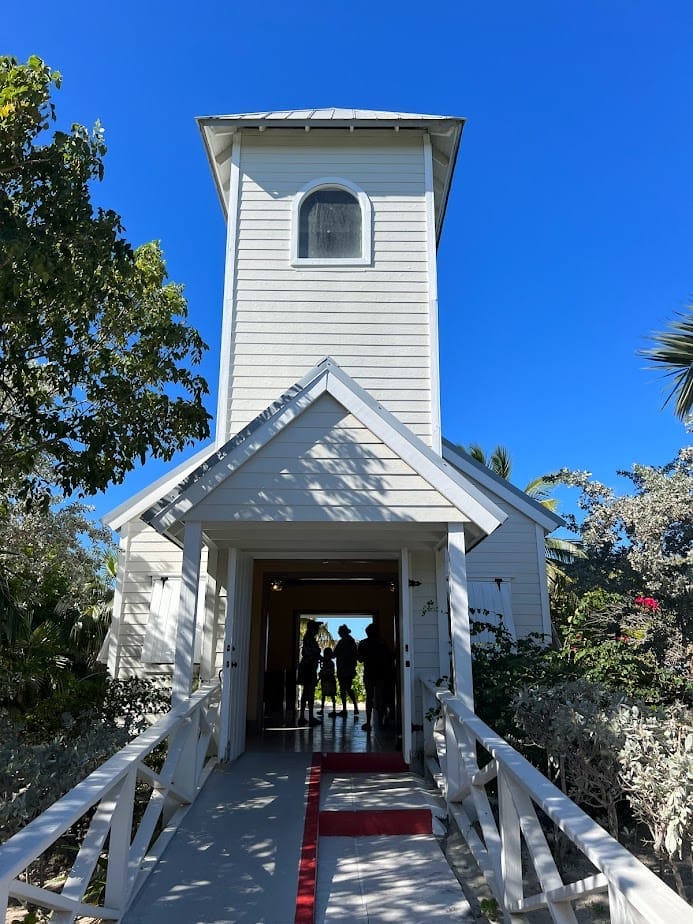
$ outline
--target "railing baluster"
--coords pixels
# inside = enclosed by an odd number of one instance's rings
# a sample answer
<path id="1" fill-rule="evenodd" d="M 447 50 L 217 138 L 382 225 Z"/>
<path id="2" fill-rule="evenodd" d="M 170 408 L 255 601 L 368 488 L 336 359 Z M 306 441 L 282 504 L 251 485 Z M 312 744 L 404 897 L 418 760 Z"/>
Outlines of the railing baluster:
<path id="1" fill-rule="evenodd" d="M 117 794 L 114 801 L 110 796 L 107 800 L 102 800 L 95 812 L 86 835 L 64 885 L 61 891 L 62 897 L 82 901 L 97 864 L 110 830 L 114 810 L 117 804 Z M 51 919 L 56 924 L 74 924 L 75 914 L 70 912 L 62 911 L 55 911 Z"/>
<path id="2" fill-rule="evenodd" d="M 109 844 L 107 877 L 105 895 L 105 901 L 108 906 L 118 908 L 122 907 L 127 891 L 127 881 L 128 863 L 131 839 L 136 780 L 136 766 L 127 773 L 120 790 L 112 817 Z"/>
<path id="3" fill-rule="evenodd" d="M 435 736 L 441 772 L 431 774 L 446 796 L 449 809 L 502 909 L 506 922 L 525 921 L 525 913 L 545 907 L 556 924 L 575 924 L 577 919 L 572 904 L 590 894 L 608 891 L 611 924 L 693 924 L 693 909 L 650 870 L 644 866 L 507 743 L 486 726 L 459 698 L 423 680 L 424 689 L 439 699 L 443 715 L 445 736 Z M 537 805 L 601 873 L 564 886 L 536 813 Z M 542 891 L 524 898 L 523 839 Z M 497 767 L 500 835 L 485 788 L 496 776 Z M 492 756 L 492 763 L 479 772 L 476 752 L 479 745 Z M 479 837 L 474 825 L 480 825 L 484 844 Z"/>
<path id="4" fill-rule="evenodd" d="M 204 761 L 212 736 L 212 725 L 218 712 L 209 702 L 219 695 L 219 683 L 213 682 L 205 685 L 106 762 L 36 819 L 0 847 L 0 911 L 6 912 L 10 897 L 20 898 L 52 912 L 55 924 L 66 924 L 79 915 L 111 920 L 119 917 L 152 866 L 152 861 L 169 841 L 187 806 L 199 789 L 214 760 Z M 16 878 L 95 805 L 96 810 L 61 893 L 51 892 L 26 883 Z M 84 903 L 84 896 L 99 858 L 107 846 L 108 866 L 105 907 L 97 907 Z M 152 783 L 153 791 L 133 837 L 133 812 L 137 778 L 140 774 Z M 159 775 L 142 763 L 167 738 L 169 743 L 167 758 Z M 150 847 L 150 841 L 162 810 L 162 802 L 171 803 L 170 823 Z M 184 778 L 185 788 L 179 793 L 174 779 L 177 775 Z"/>
<path id="5" fill-rule="evenodd" d="M 501 844 L 501 866 L 505 909 L 514 902 L 521 901 L 524 895 L 519 815 L 513 800 L 511 784 L 501 767 L 497 776 L 499 804 L 499 824 Z M 507 919 L 512 922 L 521 921 L 521 917 L 514 914 L 507 914 Z"/>

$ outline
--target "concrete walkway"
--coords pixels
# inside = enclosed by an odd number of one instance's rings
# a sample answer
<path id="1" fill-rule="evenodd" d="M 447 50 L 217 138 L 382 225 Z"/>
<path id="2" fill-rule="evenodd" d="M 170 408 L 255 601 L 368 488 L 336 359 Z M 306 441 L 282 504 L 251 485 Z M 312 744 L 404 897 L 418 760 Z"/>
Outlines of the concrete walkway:
<path id="1" fill-rule="evenodd" d="M 121 924 L 294 924 L 300 851 L 303 836 L 306 781 L 311 760 L 310 753 L 245 753 L 236 762 L 215 769 Z"/>
<path id="2" fill-rule="evenodd" d="M 408 773 L 324 773 L 321 797 L 322 819 L 329 812 L 379 813 L 384 809 L 396 815 L 424 809 L 431 813 L 433 834 L 392 834 L 385 836 L 320 836 L 319 843 L 315 922 L 319 924 L 400 924 L 423 924 L 473 921 L 474 917 L 457 880 L 444 857 L 435 834 L 442 835 L 446 809 L 440 796 L 424 787 L 420 778 Z"/>
<path id="3" fill-rule="evenodd" d="M 307 785 L 311 761 L 310 753 L 245 753 L 233 764 L 215 769 L 121 924 L 294 924 L 301 845 L 303 841 Z M 473 921 L 460 887 L 432 834 L 339 837 L 320 836 L 318 848 L 315 924 L 371 924 Z M 322 773 L 320 813 L 340 813 L 432 809 L 433 818 L 445 812 L 437 796 L 423 787 L 420 779 L 409 774 Z"/>

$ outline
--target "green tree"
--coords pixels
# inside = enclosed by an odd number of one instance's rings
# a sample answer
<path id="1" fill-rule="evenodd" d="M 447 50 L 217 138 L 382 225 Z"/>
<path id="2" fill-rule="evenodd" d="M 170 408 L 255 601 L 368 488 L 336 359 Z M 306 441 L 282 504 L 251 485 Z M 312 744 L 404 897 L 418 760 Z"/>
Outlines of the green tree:
<path id="1" fill-rule="evenodd" d="M 97 669 L 97 656 L 108 626 L 108 610 L 112 597 L 112 572 L 114 551 L 109 531 L 94 524 L 89 507 L 77 502 L 69 502 L 55 493 L 46 504 L 35 505 L 28 511 L 21 502 L 7 498 L 0 500 L 0 574 L 6 604 L 0 613 L 0 704 L 23 708 L 70 685 Z"/>
<path id="2" fill-rule="evenodd" d="M 648 359 L 657 364 L 657 368 L 664 369 L 664 374 L 673 379 L 673 386 L 665 401 L 665 405 L 675 397 L 675 414 L 684 421 L 693 413 L 693 305 L 688 305 L 686 313 L 678 313 L 675 320 L 671 321 L 667 330 L 654 333 L 650 338 L 656 345 L 642 352 Z"/>
<path id="3" fill-rule="evenodd" d="M 90 187 L 103 176 L 104 138 L 98 122 L 92 132 L 77 124 L 67 132 L 52 129 L 56 116 L 50 93 L 60 87 L 61 77 L 35 55 L 24 64 L 3 55 L 0 64 L 0 489 L 27 499 L 44 494 L 50 481 L 68 495 L 76 490 L 90 495 L 121 479 L 149 454 L 166 459 L 192 441 L 208 436 L 208 415 L 201 402 L 207 388 L 204 379 L 189 370 L 199 362 L 206 344 L 187 323 L 187 306 L 180 286 L 168 281 L 160 246 L 155 241 L 134 250 L 123 236 L 121 218 L 113 211 L 94 206 Z M 48 460 L 52 469 L 47 483 L 41 459 Z"/>

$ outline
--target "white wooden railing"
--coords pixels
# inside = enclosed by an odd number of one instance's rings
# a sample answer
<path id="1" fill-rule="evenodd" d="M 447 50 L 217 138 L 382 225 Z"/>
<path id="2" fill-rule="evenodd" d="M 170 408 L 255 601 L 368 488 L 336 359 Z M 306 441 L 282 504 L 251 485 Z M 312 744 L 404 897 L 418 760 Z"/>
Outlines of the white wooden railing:
<path id="1" fill-rule="evenodd" d="M 448 809 L 477 862 L 506 922 L 528 922 L 530 912 L 546 908 L 553 922 L 576 924 L 575 903 L 594 893 L 607 893 L 611 924 L 688 924 L 693 921 L 693 909 L 576 805 L 514 749 L 487 726 L 453 694 L 423 680 L 423 713 L 436 718 L 424 720 L 424 750 L 426 767 L 446 798 Z M 597 869 L 597 873 L 573 882 L 564 882 L 537 813 L 539 808 Z M 491 783 L 494 791 L 490 800 L 487 788 Z M 528 886 L 529 879 L 539 885 Z"/>
<path id="2" fill-rule="evenodd" d="M 206 684 L 110 759 L 0 847 L 0 909 L 4 922 L 10 896 L 52 912 L 51 921 L 70 924 L 80 916 L 118 922 L 155 864 L 216 762 L 219 683 Z M 92 816 L 71 869 L 60 891 L 53 891 L 30 883 L 22 873 L 93 808 Z M 85 899 L 99 861 L 108 860 L 101 905 Z M 158 773 L 144 762 L 165 740 L 168 744 L 162 769 Z M 148 792 L 145 807 L 135 812 L 136 796 L 140 797 Z"/>

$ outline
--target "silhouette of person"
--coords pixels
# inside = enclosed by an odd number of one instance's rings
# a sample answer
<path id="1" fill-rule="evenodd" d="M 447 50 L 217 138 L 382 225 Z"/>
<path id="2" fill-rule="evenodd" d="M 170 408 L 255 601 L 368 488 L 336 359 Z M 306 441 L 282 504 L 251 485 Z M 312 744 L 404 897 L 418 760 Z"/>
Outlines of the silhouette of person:
<path id="1" fill-rule="evenodd" d="M 389 710 L 394 716 L 394 682 L 395 678 L 394 659 L 385 642 L 381 638 L 374 623 L 366 627 L 366 638 L 358 643 L 358 660 L 364 664 L 364 684 L 366 692 L 366 721 L 361 728 L 370 733 L 372 726 L 372 714 L 374 708 L 378 713 L 381 727 L 385 725 L 389 719 Z"/>
<path id="2" fill-rule="evenodd" d="M 357 666 L 357 645 L 351 634 L 351 629 L 344 623 L 338 627 L 339 640 L 334 649 L 336 661 L 336 670 L 342 704 L 341 717 L 347 717 L 347 698 L 351 699 L 354 707 L 354 718 L 358 719 L 359 714 L 358 703 L 353 687 Z"/>
<path id="3" fill-rule="evenodd" d="M 337 689 L 335 671 L 335 661 L 333 649 L 330 647 L 325 647 L 322 654 L 322 666 L 319 673 L 321 688 L 321 708 L 320 713 L 324 713 L 325 704 L 326 698 L 330 698 L 332 702 L 332 711 L 328 714 L 333 718 L 336 714 L 336 695 Z"/>
<path id="4" fill-rule="evenodd" d="M 298 720 L 298 725 L 307 725 L 314 726 L 320 724 L 320 720 L 314 716 L 314 696 L 317 683 L 317 673 L 320 660 L 320 649 L 316 637 L 319 630 L 323 624 L 309 618 L 304 634 L 301 651 L 301 658 L 298 666 L 297 679 L 302 688 L 300 700 L 300 714 Z M 305 713 L 308 708 L 308 719 L 306 720 Z"/>

